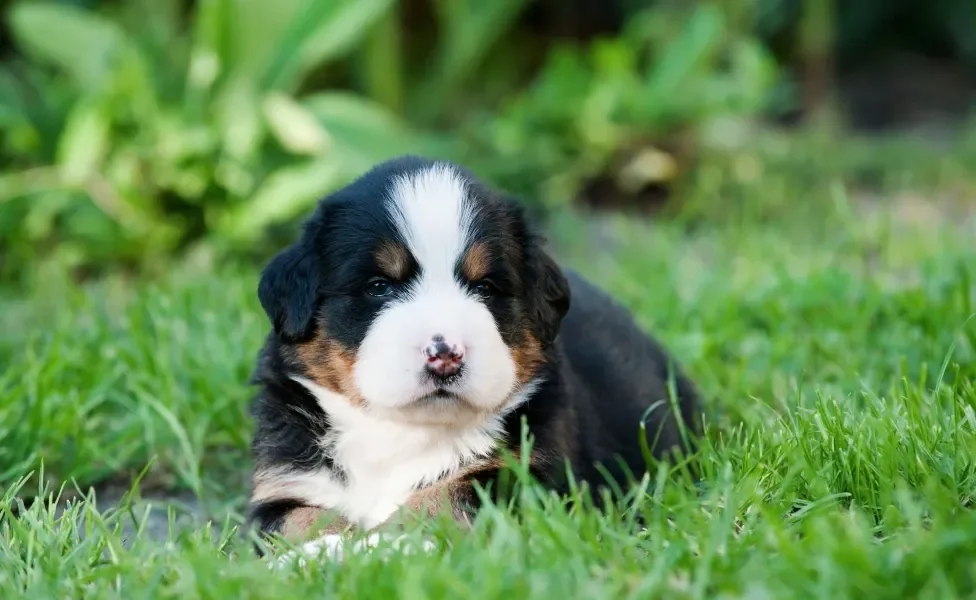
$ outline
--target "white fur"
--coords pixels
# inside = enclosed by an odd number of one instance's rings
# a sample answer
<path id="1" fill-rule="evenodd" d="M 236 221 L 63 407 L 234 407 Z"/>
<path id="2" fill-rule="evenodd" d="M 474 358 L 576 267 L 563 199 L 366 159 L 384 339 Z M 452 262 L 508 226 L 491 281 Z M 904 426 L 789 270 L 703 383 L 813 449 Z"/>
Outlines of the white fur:
<path id="1" fill-rule="evenodd" d="M 412 404 L 434 393 L 434 385 L 422 377 L 426 362 L 424 351 L 435 335 L 441 335 L 450 343 L 464 348 L 464 375 L 448 390 L 462 397 L 473 412 L 498 410 L 516 390 L 516 367 L 509 348 L 505 344 L 487 307 L 456 280 L 455 269 L 469 242 L 476 208 L 468 197 L 465 182 L 450 166 L 442 165 L 396 179 L 390 191 L 387 205 L 399 230 L 420 267 L 421 274 L 404 296 L 388 303 L 374 321 L 359 348 L 354 375 L 356 384 L 366 402 L 374 408 L 396 410 L 408 408 L 410 419 L 428 419 L 442 424 L 455 423 L 465 416 L 465 405 L 445 409 L 446 402 L 428 406 Z"/>
<path id="2" fill-rule="evenodd" d="M 277 490 L 287 490 L 289 496 L 300 499 L 307 504 L 337 511 L 349 521 L 367 529 L 377 526 L 391 516 L 407 499 L 416 487 L 431 484 L 487 457 L 493 452 L 499 436 L 503 433 L 502 420 L 504 415 L 529 399 L 539 383 L 533 380 L 513 396 L 500 414 L 483 416 L 481 420 L 462 427 L 407 423 L 376 415 L 350 404 L 346 398 L 306 379 L 294 377 L 313 394 L 329 417 L 331 426 L 330 434 L 321 442 L 325 451 L 346 474 L 345 484 L 335 481 L 329 471 L 305 472 L 282 471 L 271 474 Z"/>

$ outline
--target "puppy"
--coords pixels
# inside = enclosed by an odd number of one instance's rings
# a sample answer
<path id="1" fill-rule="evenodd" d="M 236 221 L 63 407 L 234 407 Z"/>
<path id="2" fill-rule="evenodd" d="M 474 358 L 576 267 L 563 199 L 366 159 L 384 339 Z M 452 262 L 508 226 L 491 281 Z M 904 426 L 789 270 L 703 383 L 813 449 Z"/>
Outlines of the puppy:
<path id="1" fill-rule="evenodd" d="M 297 241 L 274 258 L 262 273 L 257 295 L 273 326 L 260 354 L 253 380 L 260 390 L 253 404 L 255 469 L 248 516 L 261 532 L 303 540 L 318 537 L 317 547 L 336 547 L 338 533 L 347 525 L 373 531 L 404 508 L 429 514 L 445 510 L 462 522 L 469 522 L 480 503 L 476 483 L 491 490 L 502 465 L 501 450 L 519 454 L 523 418 L 533 439 L 528 469 L 537 481 L 558 492 L 568 492 L 567 461 L 576 482 L 600 487 L 607 472 L 620 486 L 645 473 L 640 424 L 644 422 L 647 445 L 659 459 L 682 445 L 679 418 L 692 436 L 698 432 L 700 405 L 695 388 L 661 346 L 637 327 L 626 310 L 580 276 L 555 264 L 527 223 L 519 203 L 488 187 L 459 165 L 404 156 L 379 165 L 321 202 Z M 316 527 L 325 513 L 339 519 L 329 528 Z"/>

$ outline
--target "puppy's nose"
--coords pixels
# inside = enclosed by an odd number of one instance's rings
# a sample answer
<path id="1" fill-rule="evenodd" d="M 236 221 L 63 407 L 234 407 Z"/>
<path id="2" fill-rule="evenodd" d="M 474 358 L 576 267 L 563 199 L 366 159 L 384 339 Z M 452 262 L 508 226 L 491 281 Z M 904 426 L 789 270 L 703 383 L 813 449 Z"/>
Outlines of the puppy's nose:
<path id="1" fill-rule="evenodd" d="M 447 377 L 455 374 L 460 371 L 464 357 L 464 347 L 455 341 L 445 340 L 444 335 L 435 335 L 424 351 L 427 361 L 427 370 L 433 374 L 442 377 Z"/>

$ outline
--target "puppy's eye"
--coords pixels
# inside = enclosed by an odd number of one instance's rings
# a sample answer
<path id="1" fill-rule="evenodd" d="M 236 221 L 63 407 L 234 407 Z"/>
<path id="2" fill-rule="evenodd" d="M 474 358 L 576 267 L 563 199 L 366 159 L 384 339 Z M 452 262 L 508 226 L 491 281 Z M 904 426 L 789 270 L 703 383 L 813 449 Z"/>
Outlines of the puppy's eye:
<path id="1" fill-rule="evenodd" d="M 472 285 L 472 290 L 480 299 L 487 300 L 493 297 L 496 293 L 496 288 L 488 281 L 480 281 Z"/>
<path id="2" fill-rule="evenodd" d="M 392 283 L 385 279 L 381 278 L 374 278 L 367 283 L 365 290 L 368 295 L 375 297 L 386 297 L 392 294 L 394 290 Z"/>

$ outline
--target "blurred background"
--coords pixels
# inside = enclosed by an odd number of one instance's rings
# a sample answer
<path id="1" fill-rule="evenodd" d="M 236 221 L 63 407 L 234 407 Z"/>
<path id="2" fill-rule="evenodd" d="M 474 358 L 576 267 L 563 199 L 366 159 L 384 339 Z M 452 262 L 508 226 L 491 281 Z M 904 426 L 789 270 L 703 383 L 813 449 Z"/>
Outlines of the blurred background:
<path id="1" fill-rule="evenodd" d="M 948 187 L 969 198 L 976 164 L 970 115 L 976 62 L 976 3 L 971 0 L 724 0 L 20 0 L 3 0 L 0 25 L 0 284 L 26 287 L 43 272 L 68 273 L 77 282 L 107 272 L 158 273 L 176 264 L 259 263 L 287 241 L 315 201 L 386 157 L 408 152 L 452 158 L 523 198 L 543 221 L 564 209 L 650 215 L 688 223 L 789 210 L 811 199 L 801 193 L 759 194 L 782 171 L 820 186 L 836 176 L 871 190 L 905 184 Z"/>

